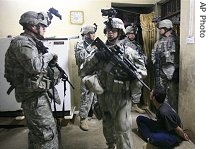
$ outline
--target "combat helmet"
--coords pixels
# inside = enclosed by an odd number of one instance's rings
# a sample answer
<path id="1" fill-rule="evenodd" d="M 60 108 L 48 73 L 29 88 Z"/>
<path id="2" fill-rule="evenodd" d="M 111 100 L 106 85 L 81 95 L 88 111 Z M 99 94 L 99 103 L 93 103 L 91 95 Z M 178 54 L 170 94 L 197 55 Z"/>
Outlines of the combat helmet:
<path id="1" fill-rule="evenodd" d="M 20 18 L 19 23 L 20 25 L 24 26 L 26 24 L 35 25 L 42 24 L 47 27 L 49 24 L 48 15 L 46 13 L 42 12 L 38 13 L 33 11 L 30 11 L 23 13 Z"/>
<path id="2" fill-rule="evenodd" d="M 110 18 L 109 20 L 104 22 L 106 26 L 105 25 L 104 31 L 104 35 L 106 33 L 106 29 L 109 28 L 116 28 L 121 30 L 124 35 L 125 35 L 126 31 L 125 30 L 124 24 L 122 20 L 118 18 Z"/>
<path id="3" fill-rule="evenodd" d="M 86 25 L 82 27 L 81 30 L 81 35 L 84 36 L 86 34 L 91 33 L 95 33 L 96 31 L 96 26 L 92 25 Z"/>
<path id="4" fill-rule="evenodd" d="M 165 20 L 160 21 L 157 26 L 159 28 L 164 28 L 164 27 L 168 29 L 172 29 L 173 27 L 172 21 L 168 19 L 163 19 Z"/>
<path id="5" fill-rule="evenodd" d="M 127 26 L 126 29 L 126 35 L 130 33 L 131 34 L 137 34 L 138 28 L 134 26 Z"/>

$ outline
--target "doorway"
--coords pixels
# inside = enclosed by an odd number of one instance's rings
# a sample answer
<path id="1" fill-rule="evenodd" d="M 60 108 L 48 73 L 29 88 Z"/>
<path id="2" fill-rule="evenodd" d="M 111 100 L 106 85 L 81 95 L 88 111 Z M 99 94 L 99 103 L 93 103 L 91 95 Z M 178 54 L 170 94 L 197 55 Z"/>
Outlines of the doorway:
<path id="1" fill-rule="evenodd" d="M 121 4 L 112 4 L 112 6 L 117 12 L 116 16 L 115 17 L 122 19 L 123 23 L 124 21 L 125 28 L 128 26 L 133 25 L 137 27 L 138 29 L 137 35 L 135 40 L 142 46 L 144 54 L 149 58 L 149 57 L 147 54 L 149 53 L 148 50 L 147 46 L 143 43 L 145 43 L 143 40 L 143 35 L 141 23 L 140 16 L 142 14 L 149 14 L 154 11 L 154 5 L 149 4 L 151 5 L 130 4 L 126 4 L 126 6 Z M 149 91 L 144 87 L 143 87 L 140 101 L 140 105 L 150 106 L 149 97 Z M 151 86 L 150 76 L 149 76 L 143 81 L 149 86 Z M 151 70 L 151 66 L 146 65 L 147 69 L 147 70 Z M 148 74 L 150 74 L 153 72 L 148 71 Z M 149 41 L 148 39 L 145 40 Z M 149 63 L 148 63 L 149 65 L 151 64 Z M 148 45 L 148 42 L 147 43 Z"/>
<path id="2" fill-rule="evenodd" d="M 126 4 L 112 3 L 112 7 L 117 11 L 116 17 L 121 19 L 124 22 L 125 28 L 130 25 L 132 25 L 132 24 L 138 28 L 138 32 L 137 33 L 136 38 L 135 40 L 141 44 L 143 49 L 144 49 L 144 47 L 142 35 L 142 29 L 140 23 L 140 14 L 144 14 L 151 13 L 153 10 L 154 12 L 154 5 L 149 5 L 131 4 Z"/>

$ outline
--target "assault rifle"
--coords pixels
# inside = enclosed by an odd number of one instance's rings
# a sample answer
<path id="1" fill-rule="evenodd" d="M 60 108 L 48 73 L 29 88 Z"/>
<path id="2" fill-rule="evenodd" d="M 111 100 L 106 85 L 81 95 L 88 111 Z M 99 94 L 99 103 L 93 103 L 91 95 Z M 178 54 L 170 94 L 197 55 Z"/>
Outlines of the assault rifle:
<path id="1" fill-rule="evenodd" d="M 130 60 L 123 56 L 121 55 L 123 54 L 122 51 L 121 52 L 118 46 L 117 46 L 113 49 L 112 50 L 107 47 L 103 42 L 103 40 L 102 42 L 98 36 L 91 45 L 94 46 L 95 46 L 100 50 L 102 50 L 102 52 L 105 52 L 114 64 L 119 66 L 122 69 L 131 77 L 139 80 L 143 85 L 144 86 L 150 91 L 151 90 L 149 86 L 142 81 L 141 76 L 137 71 L 137 69 L 136 67 Z"/>
<path id="2" fill-rule="evenodd" d="M 65 82 L 66 80 L 74 90 L 75 89 L 71 82 L 69 81 L 68 76 L 64 70 L 56 63 L 54 64 L 56 68 L 60 71 L 62 80 L 63 81 Z M 48 53 L 48 47 L 45 47 L 41 41 L 37 42 L 37 47 L 40 53 L 41 52 L 43 54 Z M 53 61 L 53 60 L 54 59 L 50 60 Z M 49 65 L 51 63 L 50 61 Z"/>
<path id="3" fill-rule="evenodd" d="M 55 66 L 61 73 L 62 75 L 61 79 L 62 77 L 62 81 L 67 81 L 73 89 L 75 89 L 71 82 L 69 81 L 68 76 L 64 70 L 56 63 Z"/>

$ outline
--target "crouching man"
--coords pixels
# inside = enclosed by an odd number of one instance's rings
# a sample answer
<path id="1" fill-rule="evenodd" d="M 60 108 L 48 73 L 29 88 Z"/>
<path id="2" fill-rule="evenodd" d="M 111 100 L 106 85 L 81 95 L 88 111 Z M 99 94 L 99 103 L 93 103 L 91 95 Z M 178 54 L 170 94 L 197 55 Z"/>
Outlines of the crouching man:
<path id="1" fill-rule="evenodd" d="M 151 91 L 150 96 L 150 98 L 155 106 L 157 110 L 156 116 L 157 120 L 156 121 L 143 116 L 138 116 L 136 120 L 138 128 L 139 135 L 142 136 L 145 141 L 149 143 L 145 145 L 145 148 L 148 148 L 149 145 L 154 145 L 161 148 L 171 148 L 176 146 L 184 140 L 189 140 L 189 139 L 188 135 L 184 132 L 182 128 L 182 124 L 179 116 L 176 112 L 168 103 L 164 102 L 165 100 L 166 94 L 165 90 L 161 87 L 156 87 L 155 89 Z"/>

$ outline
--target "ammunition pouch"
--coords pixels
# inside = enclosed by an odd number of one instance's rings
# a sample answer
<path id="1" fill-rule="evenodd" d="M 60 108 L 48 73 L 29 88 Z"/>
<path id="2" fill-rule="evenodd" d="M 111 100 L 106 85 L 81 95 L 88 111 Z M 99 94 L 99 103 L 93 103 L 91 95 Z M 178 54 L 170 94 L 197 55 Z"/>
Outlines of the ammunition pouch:
<path id="1" fill-rule="evenodd" d="M 82 80 L 82 81 L 87 89 L 91 91 L 92 92 L 96 93 L 97 94 L 101 94 L 105 91 L 104 90 L 101 85 L 99 80 L 97 74 L 93 74 L 95 75 L 91 75 L 85 76 Z"/>
<path id="2" fill-rule="evenodd" d="M 107 92 L 108 91 L 115 92 L 115 93 L 119 93 L 129 90 L 130 86 L 130 81 L 126 79 L 122 78 L 114 78 L 114 76 L 113 76 L 109 74 L 110 75 L 105 76 L 107 77 L 106 80 L 105 84 Z"/>
<path id="3" fill-rule="evenodd" d="M 52 81 L 47 77 L 43 74 L 39 74 L 41 75 L 37 75 L 30 78 L 24 78 L 24 83 L 25 87 L 32 91 L 45 91 L 49 89 L 50 89 L 51 85 L 51 83 Z"/>
<path id="4" fill-rule="evenodd" d="M 120 80 L 113 80 L 112 91 L 115 92 L 121 92 L 123 88 L 124 84 L 124 82 Z"/>

